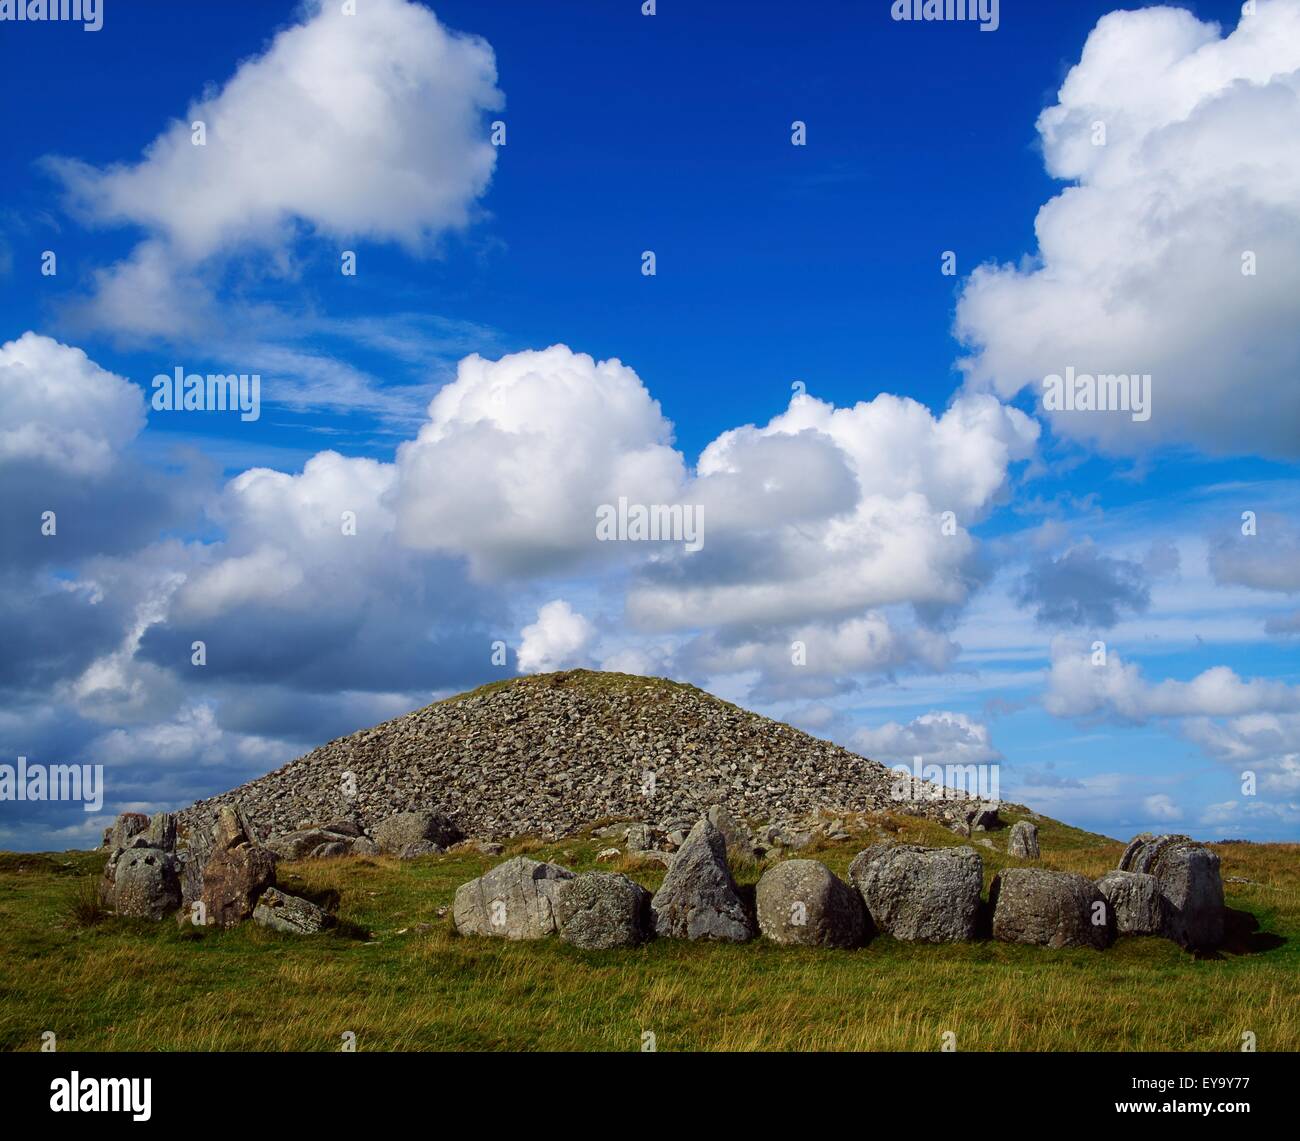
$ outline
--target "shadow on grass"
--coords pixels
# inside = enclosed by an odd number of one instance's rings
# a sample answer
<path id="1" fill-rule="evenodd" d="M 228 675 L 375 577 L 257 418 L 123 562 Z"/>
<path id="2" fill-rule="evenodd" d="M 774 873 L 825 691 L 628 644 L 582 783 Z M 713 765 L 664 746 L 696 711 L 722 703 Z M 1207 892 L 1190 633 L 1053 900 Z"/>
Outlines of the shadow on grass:
<path id="1" fill-rule="evenodd" d="M 1275 950 L 1287 944 L 1287 938 L 1272 933 L 1261 931 L 1259 921 L 1256 916 L 1246 911 L 1225 907 L 1224 942 L 1218 953 L 1204 957 L 1221 957 L 1224 952 L 1236 955 L 1259 954 Z"/>

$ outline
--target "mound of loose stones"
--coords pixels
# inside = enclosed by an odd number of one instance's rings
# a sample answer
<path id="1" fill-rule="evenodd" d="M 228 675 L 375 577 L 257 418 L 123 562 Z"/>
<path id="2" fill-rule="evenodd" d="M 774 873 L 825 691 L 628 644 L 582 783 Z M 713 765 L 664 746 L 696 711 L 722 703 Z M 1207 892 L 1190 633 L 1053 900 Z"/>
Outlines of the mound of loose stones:
<path id="1" fill-rule="evenodd" d="M 207 836 L 219 805 L 238 806 L 263 842 L 286 838 L 293 855 L 339 855 L 360 836 L 386 849 L 376 827 L 398 814 L 437 810 L 447 825 L 439 834 L 408 833 L 405 843 L 445 846 L 458 834 L 489 841 L 526 834 L 558 839 L 601 819 L 643 820 L 663 832 L 686 831 L 713 804 L 739 817 L 786 827 L 818 810 L 839 813 L 900 811 L 924 815 L 969 834 L 996 818 L 996 809 L 949 795 L 936 786 L 904 780 L 885 766 L 786 725 L 733 706 L 696 688 L 659 679 L 586 671 L 571 671 L 506 681 L 444 701 L 321 746 L 276 771 L 177 814 L 182 838 Z"/>

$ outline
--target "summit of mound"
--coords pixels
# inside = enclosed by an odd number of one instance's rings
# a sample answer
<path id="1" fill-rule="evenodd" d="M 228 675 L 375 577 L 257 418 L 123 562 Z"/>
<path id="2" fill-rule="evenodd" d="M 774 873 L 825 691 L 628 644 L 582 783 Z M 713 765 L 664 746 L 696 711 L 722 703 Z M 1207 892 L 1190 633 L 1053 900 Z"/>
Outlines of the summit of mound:
<path id="1" fill-rule="evenodd" d="M 879 763 L 681 683 L 626 674 L 575 670 L 493 682 L 323 745 L 271 773 L 183 811 L 182 823 L 195 823 L 222 803 L 239 803 L 264 837 L 290 831 L 304 821 L 322 822 L 349 815 L 368 829 L 392 813 L 432 807 L 448 815 L 466 834 L 483 837 L 525 834 L 562 835 L 598 820 L 618 818 L 660 823 L 697 816 L 719 803 L 740 817 L 765 821 L 796 818 L 818 809 L 852 812 L 899 810 L 941 818 L 952 801 L 895 801 L 889 793 L 898 776 Z"/>

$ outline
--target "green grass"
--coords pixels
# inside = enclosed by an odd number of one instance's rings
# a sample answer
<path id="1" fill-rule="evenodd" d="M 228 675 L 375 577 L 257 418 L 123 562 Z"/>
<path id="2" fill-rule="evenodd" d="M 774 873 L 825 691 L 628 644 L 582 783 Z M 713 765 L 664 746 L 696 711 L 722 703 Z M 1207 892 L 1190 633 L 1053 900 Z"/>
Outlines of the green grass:
<path id="1" fill-rule="evenodd" d="M 310 938 L 279 935 L 252 925 L 224 932 L 98 916 L 86 904 L 86 886 L 102 869 L 103 854 L 0 855 L 0 1050 L 37 1050 L 44 1030 L 56 1033 L 60 1050 L 337 1050 L 348 1030 L 369 1050 L 639 1050 L 644 1031 L 654 1032 L 658 1049 L 938 1050 L 948 1030 L 961 1050 L 1236 1050 L 1244 1030 L 1255 1032 L 1260 1050 L 1300 1050 L 1300 845 L 1296 845 L 1220 845 L 1224 875 L 1255 882 L 1226 885 L 1234 932 L 1229 948 L 1215 958 L 1197 959 L 1162 939 L 1124 939 L 1104 953 L 979 943 L 939 946 L 908 945 L 881 936 L 856 951 L 785 949 L 760 941 L 741 947 L 660 940 L 628 951 L 581 952 L 556 939 L 526 944 L 458 937 L 437 909 L 450 906 L 456 886 L 499 861 L 474 854 L 452 854 L 407 862 L 362 858 L 281 865 L 281 883 L 290 892 L 337 897 L 341 930 Z M 1117 864 L 1122 844 L 1042 819 L 1043 865 L 1096 875 Z M 511 848 L 588 871 L 604 841 L 585 838 L 544 845 L 526 840 Z M 855 853 L 875 838 L 874 828 L 861 820 L 854 841 L 819 845 L 810 853 L 843 875 Z M 883 822 L 899 840 L 935 844 L 966 842 L 928 822 L 903 817 Z M 978 845 L 988 876 L 1007 863 L 1004 831 L 991 834 L 999 852 Z M 616 865 L 653 889 L 662 878 L 662 868 Z M 757 879 L 758 867 L 743 871 L 741 881 Z"/>

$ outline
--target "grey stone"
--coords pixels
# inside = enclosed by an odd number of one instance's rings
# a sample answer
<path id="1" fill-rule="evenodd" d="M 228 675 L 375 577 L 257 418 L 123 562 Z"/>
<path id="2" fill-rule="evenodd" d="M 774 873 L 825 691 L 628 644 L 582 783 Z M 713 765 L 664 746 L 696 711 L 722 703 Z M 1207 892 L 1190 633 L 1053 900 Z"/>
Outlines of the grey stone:
<path id="1" fill-rule="evenodd" d="M 344 834 L 328 829 L 313 827 L 306 829 L 298 830 L 270 839 L 265 846 L 281 858 L 287 860 L 296 860 L 309 857 L 321 846 L 333 843 L 351 844 L 352 838 Z"/>
<path id="2" fill-rule="evenodd" d="M 651 933 L 650 892 L 624 875 L 592 872 L 557 882 L 554 897 L 554 911 L 559 935 L 567 942 L 584 949 L 608 949 L 634 946 L 644 941 Z"/>
<path id="3" fill-rule="evenodd" d="M 754 840 L 747 827 L 734 817 L 723 805 L 715 804 L 709 808 L 706 817 L 721 833 L 724 839 L 729 861 L 734 865 L 740 863 L 751 862 L 755 859 Z"/>
<path id="4" fill-rule="evenodd" d="M 930 848 L 886 842 L 873 845 L 856 856 L 849 870 L 850 881 L 861 894 L 873 923 L 881 930 L 903 941 L 940 942 L 971 940 L 977 935 L 983 867 L 979 854 L 969 847 Z"/>
<path id="5" fill-rule="evenodd" d="M 279 931 L 292 934 L 312 934 L 322 931 L 329 923 L 329 916 L 323 909 L 307 900 L 287 894 L 271 886 L 263 892 L 254 909 L 252 917 L 258 924 Z"/>
<path id="6" fill-rule="evenodd" d="M 629 853 L 641 852 L 651 849 L 653 845 L 652 831 L 649 825 L 644 823 L 635 823 L 629 826 L 626 837 L 626 847 Z"/>
<path id="7" fill-rule="evenodd" d="M 111 892 L 111 904 L 119 916 L 158 920 L 175 911 L 181 905 L 181 888 L 175 860 L 171 853 L 159 849 L 131 848 L 120 853 L 117 860 Z"/>
<path id="8" fill-rule="evenodd" d="M 367 856 L 379 854 L 379 847 L 373 840 L 368 837 L 362 836 L 354 840 L 351 847 L 351 854 L 359 856 Z"/>
<path id="9" fill-rule="evenodd" d="M 1165 904 L 1163 934 L 1187 949 L 1210 949 L 1222 944 L 1224 931 L 1224 895 L 1218 854 L 1183 834 L 1157 835 L 1145 833 L 1132 839 L 1120 862 L 1120 870 L 1152 874 L 1157 878 Z"/>
<path id="10" fill-rule="evenodd" d="M 399 855 L 412 845 L 422 842 L 434 844 L 441 850 L 461 839 L 461 833 L 450 820 L 440 813 L 432 811 L 403 812 L 389 817 L 373 828 L 373 838 L 383 853 Z"/>
<path id="11" fill-rule="evenodd" d="M 794 859 L 781 862 L 767 869 L 760 878 L 756 891 L 758 927 L 764 936 L 782 945 L 811 945 L 833 947 L 852 947 L 862 942 L 866 929 L 866 911 L 859 893 L 839 879 L 823 864 L 815 860 Z"/>
<path id="12" fill-rule="evenodd" d="M 705 818 L 694 826 L 676 855 L 651 905 L 657 934 L 665 937 L 740 942 L 754 938 L 754 924 L 745 909 L 727 864 L 725 839 L 720 831 Z"/>
<path id="13" fill-rule="evenodd" d="M 1079 874 L 1038 868 L 1006 868 L 995 877 L 989 894 L 994 905 L 993 936 L 998 941 L 1041 945 L 1051 947 L 1089 947 L 1100 950 L 1110 943 L 1113 933 L 1113 923 L 1103 895 L 1092 881 Z"/>
<path id="14" fill-rule="evenodd" d="M 338 819 L 324 825 L 324 830 L 337 835 L 354 838 L 361 837 L 362 829 L 356 821 L 348 819 Z"/>
<path id="15" fill-rule="evenodd" d="M 330 841 L 319 845 L 311 851 L 310 858 L 317 859 L 324 859 L 345 856 L 351 853 L 352 847 L 351 842 L 337 841 Z"/>
<path id="16" fill-rule="evenodd" d="M 1165 928 L 1165 905 L 1158 880 L 1151 874 L 1115 870 L 1107 873 L 1095 881 L 1098 889 L 1108 902 L 1118 935 L 1163 935 Z"/>
<path id="17" fill-rule="evenodd" d="M 453 921 L 460 934 L 494 936 L 515 940 L 541 938 L 556 932 L 553 902 L 558 881 L 575 878 L 572 871 L 559 865 L 541 862 L 517 855 L 475 879 L 461 885 L 456 892 L 453 905 Z"/>
<path id="18" fill-rule="evenodd" d="M 127 848 L 146 848 L 170 852 L 174 852 L 176 847 L 176 826 L 174 817 L 169 813 L 161 812 L 153 815 L 149 820 L 146 828 L 130 837 L 123 846 Z"/>
<path id="19" fill-rule="evenodd" d="M 968 823 L 972 832 L 996 829 L 1002 827 L 1002 822 L 998 812 L 999 804 L 991 802 L 981 802 L 970 808 L 968 816 Z"/>
<path id="20" fill-rule="evenodd" d="M 408 844 L 394 853 L 400 859 L 413 859 L 424 856 L 441 854 L 446 850 L 436 843 L 426 840 L 420 840 Z"/>
<path id="21" fill-rule="evenodd" d="M 118 815 L 108 837 L 107 847 L 111 850 L 119 850 L 129 847 L 128 841 L 135 836 L 146 831 L 150 824 L 150 818 L 142 813 L 129 812 Z"/>
<path id="22" fill-rule="evenodd" d="M 1012 826 L 1008 839 L 1008 854 L 1017 857 L 1027 859 L 1038 859 L 1040 855 L 1037 826 L 1028 821 L 1022 820 L 1017 822 Z"/>

